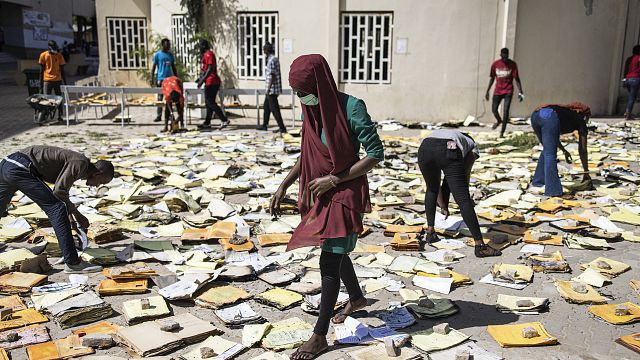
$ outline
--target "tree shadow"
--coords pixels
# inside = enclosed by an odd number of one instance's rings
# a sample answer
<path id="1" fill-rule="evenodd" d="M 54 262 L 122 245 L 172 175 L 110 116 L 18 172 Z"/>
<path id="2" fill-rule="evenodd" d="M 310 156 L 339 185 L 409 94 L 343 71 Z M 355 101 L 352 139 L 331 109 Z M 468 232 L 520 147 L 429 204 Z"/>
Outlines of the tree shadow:
<path id="1" fill-rule="evenodd" d="M 488 325 L 501 325 L 513 323 L 519 320 L 520 316 L 516 314 L 499 312 L 494 305 L 490 305 L 468 301 L 454 301 L 460 310 L 450 317 L 417 319 L 417 323 L 401 331 L 410 333 L 414 333 L 429 329 L 438 324 L 443 323 L 449 323 L 450 327 L 457 330 L 461 330 L 466 328 L 479 327 L 485 327 Z"/>
<path id="2" fill-rule="evenodd" d="M 217 62 L 218 72 L 222 81 L 222 88 L 236 88 L 238 80 L 237 71 L 233 63 L 233 59 L 231 54 L 235 54 L 236 15 L 239 11 L 243 10 L 239 4 L 238 0 L 211 0 L 206 3 L 203 14 L 200 18 L 200 23 L 205 25 L 201 28 L 210 34 L 213 39 L 212 47 L 216 54 L 226 54 L 223 56 L 217 56 Z"/>

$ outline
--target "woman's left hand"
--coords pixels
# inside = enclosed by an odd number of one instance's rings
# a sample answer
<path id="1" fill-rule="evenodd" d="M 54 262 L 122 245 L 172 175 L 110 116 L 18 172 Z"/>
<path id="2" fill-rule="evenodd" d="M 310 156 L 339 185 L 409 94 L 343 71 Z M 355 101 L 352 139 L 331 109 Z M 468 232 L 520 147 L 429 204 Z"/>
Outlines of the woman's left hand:
<path id="1" fill-rule="evenodd" d="M 333 175 L 328 175 L 313 180 L 309 182 L 309 188 L 316 197 L 320 197 L 328 191 L 334 188 L 337 183 L 337 178 Z"/>

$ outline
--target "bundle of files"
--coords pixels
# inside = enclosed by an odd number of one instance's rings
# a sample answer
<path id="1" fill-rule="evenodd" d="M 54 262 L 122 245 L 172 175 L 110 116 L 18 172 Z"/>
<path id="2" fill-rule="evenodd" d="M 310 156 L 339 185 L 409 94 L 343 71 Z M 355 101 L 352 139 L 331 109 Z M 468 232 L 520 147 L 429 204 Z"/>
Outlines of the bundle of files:
<path id="1" fill-rule="evenodd" d="M 103 300 L 95 292 L 88 291 L 45 308 L 54 318 L 57 323 L 64 329 L 75 326 L 94 322 L 111 316 L 113 311 L 110 305 Z"/>
<path id="2" fill-rule="evenodd" d="M 567 261 L 565 260 L 560 251 L 555 251 L 552 253 L 547 253 L 530 255 L 526 260 L 526 264 L 532 267 L 535 272 L 542 272 L 549 273 L 553 272 L 562 273 L 566 273 L 572 271 Z"/>
<path id="3" fill-rule="evenodd" d="M 261 323 L 266 321 L 261 315 L 254 311 L 248 303 L 244 302 L 236 305 L 215 310 L 214 313 L 220 320 L 224 322 L 226 326 L 232 329 L 241 328 L 246 324 L 254 324 Z"/>
<path id="4" fill-rule="evenodd" d="M 527 297 L 523 297 L 499 294 L 497 300 L 496 307 L 498 311 L 506 313 L 527 314 L 539 314 L 540 312 L 544 312 L 548 310 L 549 303 L 549 299 L 545 298 Z"/>
<path id="5" fill-rule="evenodd" d="M 11 294 L 23 294 L 29 292 L 34 287 L 46 281 L 47 276 L 45 275 L 30 273 L 12 272 L 6 274 L 0 275 L 0 293 Z"/>
<path id="6" fill-rule="evenodd" d="M 420 234 L 414 233 L 395 233 L 392 240 L 390 244 L 393 250 L 400 251 L 420 251 Z"/>
<path id="7" fill-rule="evenodd" d="M 427 302 L 418 300 L 409 302 L 405 304 L 406 308 L 419 319 L 432 318 L 439 318 L 451 316 L 459 311 L 459 309 L 455 303 L 449 299 L 443 298 L 430 297 Z"/>
<path id="8" fill-rule="evenodd" d="M 144 357 L 159 355 L 171 352 L 185 345 L 194 343 L 204 340 L 207 336 L 220 333 L 212 324 L 204 320 L 198 318 L 191 314 L 186 313 L 161 320 L 151 321 L 147 321 L 136 325 L 119 328 L 114 335 L 117 342 L 137 354 Z M 163 330 L 163 323 L 174 322 L 178 324 L 178 329 L 170 331 Z"/>

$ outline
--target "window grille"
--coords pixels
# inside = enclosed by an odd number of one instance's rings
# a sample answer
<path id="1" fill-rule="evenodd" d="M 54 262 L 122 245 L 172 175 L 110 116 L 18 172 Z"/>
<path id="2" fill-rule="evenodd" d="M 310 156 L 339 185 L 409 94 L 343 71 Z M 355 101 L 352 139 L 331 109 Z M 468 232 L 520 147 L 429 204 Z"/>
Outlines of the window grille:
<path id="1" fill-rule="evenodd" d="M 195 76 L 197 71 L 196 69 L 197 61 L 193 54 L 192 49 L 195 45 L 192 39 L 192 32 L 186 18 L 187 14 L 174 14 L 171 18 L 172 47 L 177 60 L 184 65 L 190 75 Z"/>
<path id="2" fill-rule="evenodd" d="M 110 69 L 115 70 L 125 70 L 138 69 L 147 67 L 147 58 L 146 54 L 147 48 L 147 18 L 139 18 L 107 17 L 107 32 L 108 42 L 109 64 Z"/>
<path id="3" fill-rule="evenodd" d="M 237 18 L 238 74 L 240 79 L 262 79 L 264 75 L 265 58 L 262 52 L 262 48 L 265 42 L 269 41 L 274 47 L 275 54 L 278 54 L 278 13 L 238 13 Z"/>
<path id="4" fill-rule="evenodd" d="M 393 13 L 356 13 L 346 12 L 341 14 L 341 55 L 339 73 L 340 82 L 353 83 L 391 83 L 391 59 L 392 43 Z"/>

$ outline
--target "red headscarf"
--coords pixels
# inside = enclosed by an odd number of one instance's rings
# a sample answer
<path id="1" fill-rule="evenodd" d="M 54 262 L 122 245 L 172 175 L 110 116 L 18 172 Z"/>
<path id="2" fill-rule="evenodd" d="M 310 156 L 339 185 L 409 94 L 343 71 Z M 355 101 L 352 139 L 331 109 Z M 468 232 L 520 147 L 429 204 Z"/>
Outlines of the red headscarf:
<path id="1" fill-rule="evenodd" d="M 299 56 L 292 64 L 289 75 L 289 84 L 294 90 L 317 95 L 320 103 L 316 106 L 301 105 L 304 116 L 302 127 L 301 167 L 299 180 L 300 186 L 298 205 L 303 220 L 295 231 L 288 246 L 288 250 L 306 246 L 315 246 L 321 244 L 324 239 L 342 237 L 361 232 L 363 228 L 361 214 L 371 211 L 368 184 L 366 175 L 340 184 L 317 199 L 308 188 L 309 181 L 330 174 L 338 174 L 349 168 L 359 160 L 349 133 L 347 119 L 338 96 L 338 91 L 329 66 L 323 56 L 316 54 Z M 326 144 L 322 143 L 321 136 L 323 128 Z"/>

